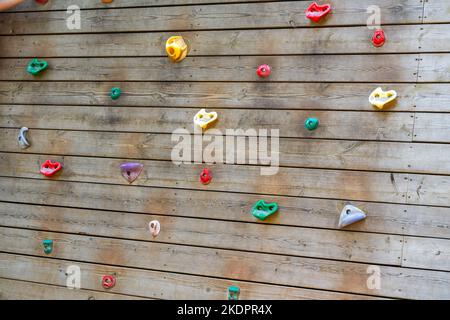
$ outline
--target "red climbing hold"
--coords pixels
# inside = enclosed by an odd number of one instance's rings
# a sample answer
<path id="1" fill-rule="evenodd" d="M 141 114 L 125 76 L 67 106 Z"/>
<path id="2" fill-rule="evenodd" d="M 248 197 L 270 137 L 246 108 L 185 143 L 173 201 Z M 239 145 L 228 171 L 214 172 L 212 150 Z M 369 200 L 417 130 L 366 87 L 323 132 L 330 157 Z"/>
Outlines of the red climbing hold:
<path id="1" fill-rule="evenodd" d="M 205 168 L 200 175 L 200 180 L 202 184 L 206 184 L 205 185 L 210 183 L 212 179 L 212 177 L 211 173 L 209 169 Z"/>
<path id="2" fill-rule="evenodd" d="M 331 10 L 331 5 L 329 4 L 319 5 L 315 2 L 314 1 L 307 9 L 305 13 L 307 18 L 314 21 L 314 22 L 318 22 L 322 19 L 321 18 L 328 14 Z"/>
<path id="3" fill-rule="evenodd" d="M 263 64 L 258 67 L 256 72 L 259 77 L 263 77 L 264 78 L 269 76 L 271 72 L 271 69 L 269 65 L 265 64 Z"/>
<path id="4" fill-rule="evenodd" d="M 46 177 L 50 177 L 54 175 L 57 172 L 62 169 L 62 167 L 61 163 L 55 161 L 55 162 L 50 161 L 52 160 L 46 160 L 42 165 L 40 171 L 40 173 L 46 176 Z"/>
<path id="5" fill-rule="evenodd" d="M 104 275 L 102 278 L 102 285 L 105 289 L 109 289 L 115 286 L 116 280 L 114 276 L 110 275 Z"/>
<path id="6" fill-rule="evenodd" d="M 44 5 L 49 1 L 47 0 L 35 0 L 36 2 L 42 5 Z"/>
<path id="7" fill-rule="evenodd" d="M 374 34 L 372 40 L 373 45 L 377 47 L 383 46 L 385 42 L 385 34 L 383 30 L 381 29 L 379 29 L 374 32 Z"/>

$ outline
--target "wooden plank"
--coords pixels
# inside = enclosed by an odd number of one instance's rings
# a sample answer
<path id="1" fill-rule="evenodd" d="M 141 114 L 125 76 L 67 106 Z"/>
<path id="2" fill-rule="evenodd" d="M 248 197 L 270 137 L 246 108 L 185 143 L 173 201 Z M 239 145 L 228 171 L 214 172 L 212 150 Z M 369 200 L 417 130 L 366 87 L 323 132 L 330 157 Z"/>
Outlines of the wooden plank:
<path id="1" fill-rule="evenodd" d="M 234 221 L 255 222 L 254 217 L 250 214 L 252 205 L 262 197 L 258 195 L 206 191 L 163 189 L 156 188 L 152 189 L 129 186 L 125 188 L 121 186 L 27 179 L 9 178 L 0 178 L 0 201 L 58 206 L 151 214 L 162 216 L 174 216 Z M 399 205 L 369 202 L 350 202 L 367 212 L 367 218 L 359 223 L 347 227 L 348 230 L 449 238 L 450 218 L 447 208 L 406 205 Z M 338 215 L 347 201 L 277 196 L 263 196 L 268 201 L 275 201 L 279 203 L 279 213 L 262 223 L 333 229 L 337 228 Z M 45 208 L 52 212 L 60 209 Z"/>
<path id="2" fill-rule="evenodd" d="M 450 59 L 448 54 L 420 54 L 420 62 L 418 72 L 418 82 L 450 82 Z"/>
<path id="3" fill-rule="evenodd" d="M 71 290 L 64 287 L 30 282 L 6 279 L 0 278 L 0 300 L 141 300 L 143 299 L 130 296 L 87 290 Z"/>
<path id="4" fill-rule="evenodd" d="M 450 142 L 450 113 L 418 113 L 415 115 L 414 134 L 413 141 L 438 142 Z M 439 156 L 445 156 L 444 154 Z"/>
<path id="5" fill-rule="evenodd" d="M 0 228 L 0 233 L 4 241 L 0 242 L 0 251 L 40 256 L 44 256 L 41 243 L 45 239 L 52 239 L 55 247 L 50 257 L 62 259 L 71 259 L 83 262 L 104 263 L 129 267 L 177 272 L 182 272 L 186 274 L 210 276 L 235 280 L 243 280 L 337 291 L 342 292 L 368 294 L 385 297 L 443 299 L 450 297 L 448 288 L 450 281 L 450 274 L 446 272 L 428 271 L 394 267 L 380 266 L 381 284 L 380 289 L 369 289 L 367 285 L 368 278 L 372 274 L 367 264 L 265 254 L 164 244 L 157 243 L 103 238 L 5 228 Z"/>
<path id="6" fill-rule="evenodd" d="M 214 182 L 206 186 L 199 183 L 199 175 L 204 165 L 199 164 L 187 164 L 175 165 L 171 162 L 165 161 L 141 161 L 144 165 L 144 169 L 139 179 L 134 182 L 134 186 L 184 188 L 200 190 L 226 191 L 296 196 L 350 200 L 390 202 L 397 203 L 405 203 L 408 179 L 407 174 L 316 169 L 290 168 L 279 168 L 277 175 L 261 175 L 260 167 L 244 165 L 230 165 L 218 164 L 209 166 L 214 173 Z M 119 167 L 124 160 L 103 158 L 71 157 L 53 157 L 42 155 L 0 153 L 0 175 L 40 179 L 45 178 L 39 172 L 40 165 L 49 158 L 62 162 L 64 168 L 58 176 L 53 178 L 65 181 L 88 182 L 128 186 L 128 182 L 121 175 Z"/>
<path id="7" fill-rule="evenodd" d="M 423 18 L 424 23 L 435 23 L 450 22 L 450 3 L 445 0 L 427 0 L 424 5 L 424 20 Z M 442 30 L 445 31 L 447 30 Z"/>
<path id="8" fill-rule="evenodd" d="M 248 55 L 323 54 L 376 53 L 404 53 L 449 51 L 448 35 L 441 31 L 450 26 L 432 25 L 402 25 L 382 27 L 389 38 L 385 45 L 381 47 L 375 47 L 370 40 L 374 33 L 366 27 L 321 28 L 317 29 L 312 28 L 247 30 L 183 32 L 178 33 L 189 41 L 190 47 L 189 56 L 223 55 Z M 0 37 L 0 45 L 3 49 L 0 53 L 0 57 L 73 57 L 88 56 L 92 57 L 123 56 L 165 56 L 165 42 L 172 34 L 166 32 L 158 33 L 127 33 L 89 34 L 51 35 L 7 36 Z M 292 39 L 302 39 L 302 46 Z"/>
<path id="9" fill-rule="evenodd" d="M 149 298 L 179 300 L 225 300 L 227 288 L 232 285 L 237 285 L 240 289 L 240 300 L 274 300 L 337 299 L 342 300 L 379 299 L 375 297 L 368 296 L 282 286 L 261 284 L 241 281 L 234 281 L 223 279 L 154 271 L 76 262 L 81 270 L 81 285 L 83 289 L 104 290 L 97 279 L 105 274 L 115 274 L 117 279 L 116 286 L 109 291 L 114 293 L 131 294 Z M 66 273 L 67 267 L 76 263 L 68 261 L 0 253 L 0 276 L 9 278 L 48 283 L 58 285 L 66 285 Z"/>
<path id="10" fill-rule="evenodd" d="M 167 57 L 111 58 L 56 58 L 46 59 L 50 66 L 38 79 L 56 81 L 60 80 L 69 81 L 259 81 L 261 90 L 265 90 L 264 82 L 257 75 L 255 71 L 257 66 L 266 63 L 272 67 L 272 73 L 268 81 L 330 82 L 415 82 L 417 77 L 417 67 L 418 63 L 416 54 L 407 54 L 401 55 L 385 54 L 381 60 L 379 55 L 320 55 L 288 56 L 235 56 L 213 57 L 190 57 L 177 64 L 172 63 Z M 25 71 L 29 59 L 16 59 L 2 58 L 0 62 L 0 67 L 3 71 L 0 75 L 0 80 L 34 80 L 36 79 Z"/>
<path id="11" fill-rule="evenodd" d="M 449 240 L 442 239 L 428 238 L 406 237 L 405 242 L 402 265 L 408 267 L 420 268 L 437 270 L 450 271 L 450 244 Z"/>
<path id="12" fill-rule="evenodd" d="M 408 187 L 408 203 L 412 203 L 432 205 L 443 206 L 450 207 L 450 176 L 429 175 L 425 176 L 417 175 L 410 175 L 409 177 L 410 181 Z M 448 160 L 448 153 L 447 158 Z"/>
<path id="13" fill-rule="evenodd" d="M 165 7 L 127 8 L 111 10 L 86 10 L 81 13 L 81 29 L 69 30 L 66 25 L 66 19 L 69 15 L 63 12 L 5 13 L 0 16 L 1 34 L 24 34 L 98 32 L 120 32 L 184 30 L 259 28 L 271 28 L 314 27 L 318 25 L 305 17 L 305 10 L 311 4 L 307 1 L 284 1 L 280 2 L 231 4 L 181 6 Z M 339 0 L 333 11 L 322 24 L 328 26 L 347 25 L 366 25 L 368 17 L 367 8 L 374 3 L 369 0 L 354 1 L 350 0 Z M 419 0 L 404 0 L 398 1 L 394 4 L 391 0 L 380 0 L 377 4 L 383 12 L 382 19 L 383 24 L 421 23 L 421 17 L 423 5 Z"/>
<path id="14" fill-rule="evenodd" d="M 0 222 L 2 226 L 37 229 L 41 230 L 137 240 L 218 248 L 267 253 L 275 252 L 288 255 L 392 265 L 400 265 L 403 242 L 403 236 L 374 234 L 282 226 L 271 226 L 259 224 L 198 219 L 174 217 L 164 217 L 106 211 L 78 210 L 63 208 L 50 208 L 38 206 L 27 206 L 0 202 L 0 211 L 2 215 Z M 158 237 L 153 239 L 148 230 L 148 223 L 156 218 L 161 224 L 162 230 Z"/>
<path id="15" fill-rule="evenodd" d="M 411 141 L 414 120 L 412 113 L 356 112 L 277 110 L 266 110 L 262 112 L 256 112 L 252 110 L 229 110 L 207 109 L 217 111 L 220 117 L 214 127 L 220 132 L 210 131 L 212 135 L 225 135 L 228 129 L 234 130 L 227 135 L 239 135 L 233 131 L 241 127 L 244 131 L 248 129 L 254 129 L 257 134 L 262 129 L 279 129 L 279 137 L 303 138 L 348 139 L 394 141 Z M 172 133 L 179 129 L 184 129 L 191 133 L 195 133 L 193 119 L 199 109 L 128 107 L 101 107 L 81 106 L 74 108 L 70 106 L 8 105 L 0 105 L 0 127 L 22 127 L 25 123 L 28 128 L 78 130 L 115 131 L 151 133 Z M 309 117 L 317 117 L 320 121 L 320 126 L 318 130 L 310 131 L 304 128 L 304 122 Z M 135 119 L 138 114 L 140 119 Z"/>
<path id="16" fill-rule="evenodd" d="M 372 111 L 376 109 L 368 101 L 369 94 L 378 86 L 385 88 L 394 88 L 398 94 L 397 103 L 388 111 L 444 111 L 446 103 L 450 103 L 450 89 L 449 85 L 427 84 L 378 84 L 356 83 L 349 84 L 343 83 L 268 83 L 257 85 L 250 83 L 223 83 L 143 82 L 120 82 L 114 85 L 121 87 L 123 94 L 118 100 L 112 101 L 109 95 L 112 85 L 108 82 L 17 82 L 0 82 L 0 104 L 102 105 L 156 107 L 188 107 L 211 106 L 221 109 L 231 108 L 262 109 L 296 109 Z"/>

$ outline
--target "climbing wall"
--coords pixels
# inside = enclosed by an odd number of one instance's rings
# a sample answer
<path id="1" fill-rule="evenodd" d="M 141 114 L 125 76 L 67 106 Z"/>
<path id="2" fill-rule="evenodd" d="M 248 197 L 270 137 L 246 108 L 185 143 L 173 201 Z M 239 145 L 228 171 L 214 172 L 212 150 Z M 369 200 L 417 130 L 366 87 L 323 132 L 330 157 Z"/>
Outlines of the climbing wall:
<path id="1" fill-rule="evenodd" d="M 450 2 L 446 0 L 329 0 L 333 11 L 317 24 L 305 18 L 305 10 L 313 1 L 169 0 L 150 1 L 138 0 L 115 1 L 107 5 L 98 0 L 52 0 L 44 7 L 30 0 L 0 16 L 0 286 L 1 298 L 132 299 L 226 299 L 229 285 L 240 288 L 240 299 L 374 299 L 379 298 L 450 299 Z M 279 129 L 279 170 L 275 176 L 261 176 L 259 164 L 174 164 L 171 160 L 173 131 L 180 127 L 192 131 L 194 115 L 203 107 L 219 115 L 213 129 Z M 376 48 L 371 41 L 373 31 L 366 27 L 369 6 L 379 5 L 386 44 Z M 185 60 L 175 64 L 166 56 L 165 41 L 175 34 L 187 39 L 190 50 Z M 392 107 L 380 110 L 370 104 L 367 97 L 378 87 L 399 93 Z M 337 227 L 340 211 L 349 203 L 366 212 L 366 219 L 341 229 Z M 278 211 L 262 222 L 252 215 L 252 206 L 260 199 L 279 204 Z M 122 176 L 119 166 L 125 162 L 140 162 L 145 168 L 132 185 Z M 67 29 L 68 6 L 75 3 L 80 6 L 81 30 Z M 54 176 L 46 177 L 38 171 L 47 159 L 60 162 L 64 168 Z M 26 72 L 30 58 L 47 60 L 49 67 L 36 77 Z M 68 290 L 65 284 L 75 265 L 81 270 L 81 290 Z M 17 141 L 20 127 L 28 127 L 29 148 L 22 149 Z M 213 179 L 206 186 L 198 180 L 204 167 L 212 171 Z M 272 67 L 268 78 L 259 78 L 255 69 L 264 63 Z M 305 130 L 304 122 L 308 117 L 320 120 L 317 130 Z M 149 231 L 149 221 L 158 220 L 162 229 L 156 238 Z M 109 289 L 102 286 L 103 276 L 112 276 L 116 284 Z M 122 94 L 116 101 L 110 98 L 111 87 L 120 87 Z M 52 249 L 44 253 L 43 240 L 52 240 Z M 378 273 L 381 281 L 370 283 Z"/>

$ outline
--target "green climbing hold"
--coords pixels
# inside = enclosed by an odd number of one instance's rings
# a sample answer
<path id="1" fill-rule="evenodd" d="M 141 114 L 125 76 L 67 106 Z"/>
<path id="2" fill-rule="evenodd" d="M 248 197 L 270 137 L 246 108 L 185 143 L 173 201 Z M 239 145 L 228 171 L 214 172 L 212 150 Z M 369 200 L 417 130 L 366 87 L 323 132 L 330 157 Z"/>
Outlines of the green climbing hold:
<path id="1" fill-rule="evenodd" d="M 121 94 L 121 89 L 117 87 L 113 87 L 111 90 L 111 91 L 110 95 L 113 100 L 115 100 L 119 98 Z"/>
<path id="2" fill-rule="evenodd" d="M 228 288 L 228 300 L 238 300 L 240 291 L 240 288 L 236 286 L 231 286 L 229 287 Z"/>
<path id="3" fill-rule="evenodd" d="M 315 130 L 319 125 L 319 120 L 316 118 L 307 118 L 305 122 L 305 128 L 309 130 Z"/>
<path id="4" fill-rule="evenodd" d="M 278 204 L 274 202 L 275 203 L 265 203 L 264 200 L 259 200 L 259 201 L 255 203 L 252 209 L 252 215 L 257 218 L 261 220 L 264 220 L 269 216 L 277 212 L 278 208 Z"/>
<path id="5" fill-rule="evenodd" d="M 48 63 L 47 62 L 43 60 L 38 60 L 37 58 L 33 58 L 28 64 L 27 68 L 27 72 L 33 75 L 37 75 L 38 74 L 42 71 L 46 69 L 48 67 Z"/>
<path id="6" fill-rule="evenodd" d="M 49 239 L 45 239 L 44 241 L 43 239 L 44 253 L 49 254 L 52 252 L 53 248 L 53 241 Z"/>

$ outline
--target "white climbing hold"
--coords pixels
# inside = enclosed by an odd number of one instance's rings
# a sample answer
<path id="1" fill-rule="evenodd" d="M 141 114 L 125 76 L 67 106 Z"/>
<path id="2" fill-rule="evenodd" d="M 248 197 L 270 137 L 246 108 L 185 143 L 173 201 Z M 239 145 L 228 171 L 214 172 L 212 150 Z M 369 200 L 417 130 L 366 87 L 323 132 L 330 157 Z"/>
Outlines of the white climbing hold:
<path id="1" fill-rule="evenodd" d="M 150 232 L 154 238 L 155 237 L 160 233 L 160 225 L 159 221 L 155 220 L 154 220 L 150 222 L 149 223 L 149 228 Z"/>
<path id="2" fill-rule="evenodd" d="M 365 212 L 354 206 L 350 205 L 346 205 L 341 212 L 339 220 L 339 228 L 342 228 L 349 225 L 366 218 L 366 216 Z"/>

